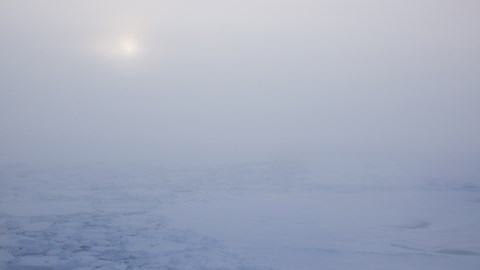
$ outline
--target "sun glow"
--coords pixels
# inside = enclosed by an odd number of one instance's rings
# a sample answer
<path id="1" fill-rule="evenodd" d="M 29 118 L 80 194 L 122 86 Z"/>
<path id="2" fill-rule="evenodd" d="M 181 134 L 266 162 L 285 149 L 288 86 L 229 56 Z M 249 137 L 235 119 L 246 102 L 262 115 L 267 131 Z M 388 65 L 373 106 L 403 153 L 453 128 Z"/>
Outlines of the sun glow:
<path id="1" fill-rule="evenodd" d="M 129 38 L 121 41 L 121 45 L 120 46 L 123 53 L 123 54 L 128 55 L 133 55 L 138 53 L 139 48 L 138 44 L 135 39 Z"/>
<path id="2" fill-rule="evenodd" d="M 143 57 L 145 53 L 145 49 L 144 45 L 139 37 L 132 35 L 111 35 L 109 36 L 105 36 L 101 39 L 91 45 L 92 51 L 102 58 L 111 60 L 115 61 L 112 63 L 120 63 L 117 61 L 124 61 L 131 62 L 135 59 L 139 60 Z"/>

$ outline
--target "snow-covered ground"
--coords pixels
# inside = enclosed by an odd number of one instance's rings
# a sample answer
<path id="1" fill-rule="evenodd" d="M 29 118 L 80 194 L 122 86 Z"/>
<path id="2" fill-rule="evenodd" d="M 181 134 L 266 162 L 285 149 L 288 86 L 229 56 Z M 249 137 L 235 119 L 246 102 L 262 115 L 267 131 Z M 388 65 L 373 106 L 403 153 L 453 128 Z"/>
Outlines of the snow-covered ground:
<path id="1" fill-rule="evenodd" d="M 274 164 L 250 164 L 244 165 L 197 167 L 134 166 L 60 167 L 7 165 L 0 167 L 0 269 L 12 270 L 85 269 L 278 269 L 423 269 L 452 269 L 477 270 L 480 266 L 480 188 L 473 182 L 431 180 L 405 181 L 381 181 L 387 174 L 371 174 L 379 168 L 366 169 L 364 174 L 344 174 L 339 170 L 317 172 L 298 165 Z"/>

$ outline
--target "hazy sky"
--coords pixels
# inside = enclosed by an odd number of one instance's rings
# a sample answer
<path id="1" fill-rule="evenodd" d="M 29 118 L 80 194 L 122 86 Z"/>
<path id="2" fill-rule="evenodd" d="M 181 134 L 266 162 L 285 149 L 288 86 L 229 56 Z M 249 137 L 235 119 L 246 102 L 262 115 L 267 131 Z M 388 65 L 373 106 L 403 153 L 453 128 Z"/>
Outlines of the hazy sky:
<path id="1" fill-rule="evenodd" d="M 480 154 L 480 3 L 474 0 L 331 0 L 327 1 L 245 0 L 105 1 L 1 0 L 0 6 L 0 161 L 103 161 L 212 160 L 301 159 L 315 157 L 401 159 L 475 161 Z"/>

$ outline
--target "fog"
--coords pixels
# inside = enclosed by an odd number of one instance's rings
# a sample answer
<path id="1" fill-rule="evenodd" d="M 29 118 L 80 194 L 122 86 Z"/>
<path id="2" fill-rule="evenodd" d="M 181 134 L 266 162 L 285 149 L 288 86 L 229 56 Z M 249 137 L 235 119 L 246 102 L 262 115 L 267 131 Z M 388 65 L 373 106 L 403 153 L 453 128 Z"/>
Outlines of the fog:
<path id="1" fill-rule="evenodd" d="M 5 162 L 175 162 L 284 161 L 329 160 L 333 163 L 356 163 L 387 162 L 424 166 L 446 172 L 445 165 L 462 166 L 455 170 L 471 175 L 475 173 L 480 151 L 480 105 L 480 47 L 478 2 L 466 0 L 348 1 L 268 1 L 264 0 L 228 1 L 211 0 L 201 1 L 24 1 L 3 0 L 0 4 L 0 161 Z"/>
<path id="2" fill-rule="evenodd" d="M 479 270 L 480 261 L 480 120 L 480 1 L 470 0 L 200 0 L 41 0 L 0 0 L 0 269 L 87 269 L 278 270 L 359 269 L 382 270 Z"/>

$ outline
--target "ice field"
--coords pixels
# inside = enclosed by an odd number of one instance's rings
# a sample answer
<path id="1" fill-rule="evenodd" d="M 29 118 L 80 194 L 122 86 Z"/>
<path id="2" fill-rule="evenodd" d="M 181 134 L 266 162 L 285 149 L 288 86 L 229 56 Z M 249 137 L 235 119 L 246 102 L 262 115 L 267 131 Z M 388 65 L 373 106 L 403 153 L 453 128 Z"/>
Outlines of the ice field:
<path id="1" fill-rule="evenodd" d="M 359 181 L 348 182 L 337 180 L 347 175 L 335 170 L 314 172 L 302 166 L 281 164 L 246 164 L 217 167 L 164 167 L 158 166 L 106 167 L 32 167 L 16 165 L 2 166 L 0 172 L 0 269 L 12 270 L 107 269 L 119 270 L 136 269 L 243 269 L 343 269 L 456 269 L 475 270 L 480 267 L 480 188 L 471 182 L 428 181 L 399 183 L 378 180 L 385 175 L 358 174 Z"/>

